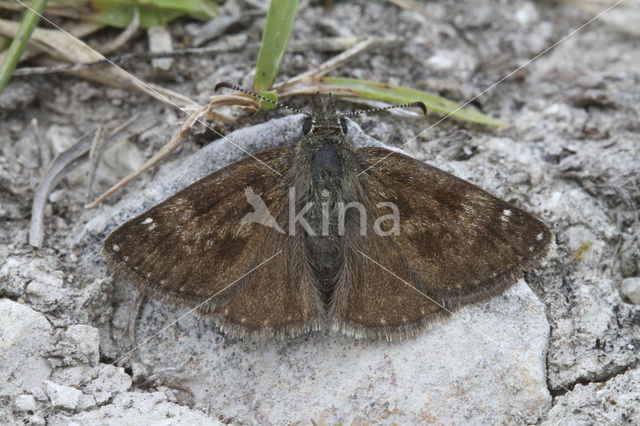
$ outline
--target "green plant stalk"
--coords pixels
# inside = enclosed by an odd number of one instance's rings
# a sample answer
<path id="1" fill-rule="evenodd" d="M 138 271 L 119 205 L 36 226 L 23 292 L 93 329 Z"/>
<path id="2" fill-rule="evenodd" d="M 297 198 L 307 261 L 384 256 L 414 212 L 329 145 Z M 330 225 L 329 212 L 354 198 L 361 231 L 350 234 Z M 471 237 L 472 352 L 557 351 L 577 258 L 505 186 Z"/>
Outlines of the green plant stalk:
<path id="1" fill-rule="evenodd" d="M 27 46 L 32 33 L 36 26 L 48 0 L 33 0 L 30 9 L 26 10 L 21 22 L 19 29 L 16 35 L 13 39 L 5 56 L 4 60 L 0 66 L 0 92 L 1 94 L 10 80 L 13 72 L 18 64 L 19 60 Z"/>
<path id="2" fill-rule="evenodd" d="M 259 93 L 272 99 L 277 100 L 275 92 L 263 93 L 270 89 L 277 75 L 286 47 L 294 21 L 298 5 L 298 0 L 272 0 L 267 15 L 257 62 L 253 88 L 255 92 Z M 269 104 L 264 104 L 263 109 L 269 109 Z"/>

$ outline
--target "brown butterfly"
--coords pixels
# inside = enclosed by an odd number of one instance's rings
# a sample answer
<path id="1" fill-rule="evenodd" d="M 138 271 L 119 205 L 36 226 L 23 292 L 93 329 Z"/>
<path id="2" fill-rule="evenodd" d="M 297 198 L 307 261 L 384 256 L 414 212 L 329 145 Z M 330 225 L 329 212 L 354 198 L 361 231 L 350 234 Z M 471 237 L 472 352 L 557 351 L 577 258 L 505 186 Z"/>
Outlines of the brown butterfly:
<path id="1" fill-rule="evenodd" d="M 461 179 L 401 153 L 377 147 L 357 148 L 350 143 L 346 115 L 336 114 L 332 98 L 315 95 L 312 114 L 307 113 L 301 125 L 305 136 L 294 147 L 276 148 L 258 152 L 206 176 L 116 229 L 106 240 L 102 251 L 112 268 L 146 294 L 172 304 L 194 308 L 199 315 L 214 319 L 221 329 L 235 336 L 286 337 L 331 327 L 351 336 L 395 340 L 410 336 L 444 318 L 459 307 L 502 292 L 546 254 L 552 235 L 545 225 L 526 212 Z"/>

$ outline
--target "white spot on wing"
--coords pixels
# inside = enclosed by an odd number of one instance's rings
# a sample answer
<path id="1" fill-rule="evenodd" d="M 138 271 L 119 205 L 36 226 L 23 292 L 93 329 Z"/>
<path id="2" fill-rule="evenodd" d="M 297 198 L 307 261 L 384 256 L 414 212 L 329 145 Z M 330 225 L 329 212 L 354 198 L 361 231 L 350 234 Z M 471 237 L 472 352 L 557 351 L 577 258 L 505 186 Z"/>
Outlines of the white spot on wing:
<path id="1" fill-rule="evenodd" d="M 536 237 L 537 240 L 540 241 L 543 239 L 543 233 L 539 233 Z"/>
<path id="2" fill-rule="evenodd" d="M 502 222 L 507 223 L 509 222 L 509 218 L 512 214 L 511 210 L 507 209 L 504 209 L 500 218 Z"/>
<path id="3" fill-rule="evenodd" d="M 112 247 L 112 249 L 114 252 L 118 252 L 119 250 L 119 246 L 116 244 L 115 243 Z"/>
<path id="4" fill-rule="evenodd" d="M 156 227 L 156 223 L 153 222 L 153 218 L 149 217 L 140 223 L 143 225 L 147 225 L 147 229 L 148 231 L 152 231 Z"/>

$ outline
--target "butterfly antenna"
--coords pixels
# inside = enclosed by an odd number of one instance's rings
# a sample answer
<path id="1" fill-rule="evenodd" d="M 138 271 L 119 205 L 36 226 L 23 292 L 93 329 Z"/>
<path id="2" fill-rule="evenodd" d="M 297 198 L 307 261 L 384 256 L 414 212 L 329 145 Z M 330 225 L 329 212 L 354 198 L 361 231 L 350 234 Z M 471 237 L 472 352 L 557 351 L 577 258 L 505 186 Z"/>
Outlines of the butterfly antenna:
<path id="1" fill-rule="evenodd" d="M 273 100 L 258 94 L 252 91 L 247 90 L 236 85 L 231 83 L 225 82 L 220 82 L 215 85 L 214 91 L 217 92 L 221 88 L 227 88 L 231 89 L 253 96 L 262 100 L 283 108 L 290 110 L 297 113 L 303 114 L 307 116 L 311 116 L 311 113 L 297 109 Z"/>
<path id="2" fill-rule="evenodd" d="M 416 101 L 408 103 L 392 105 L 388 106 L 368 109 L 360 110 L 340 115 L 343 117 L 347 117 L 357 115 L 363 113 L 367 113 L 384 111 L 399 108 L 418 107 L 422 110 L 425 117 L 427 113 L 427 108 L 425 104 L 421 101 Z"/>

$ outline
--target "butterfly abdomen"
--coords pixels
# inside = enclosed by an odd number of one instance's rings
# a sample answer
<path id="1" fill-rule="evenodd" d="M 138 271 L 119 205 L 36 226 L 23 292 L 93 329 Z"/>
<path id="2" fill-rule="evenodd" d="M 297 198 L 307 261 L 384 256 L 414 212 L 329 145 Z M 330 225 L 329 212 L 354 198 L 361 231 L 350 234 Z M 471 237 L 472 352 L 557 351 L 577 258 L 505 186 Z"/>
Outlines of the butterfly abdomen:
<path id="1" fill-rule="evenodd" d="M 313 137 L 307 139 L 298 152 L 297 166 L 305 171 L 297 174 L 296 193 L 302 195 L 297 198 L 296 212 L 306 211 L 304 218 L 309 226 L 302 227 L 305 234 L 305 243 L 312 281 L 325 314 L 329 309 L 343 265 L 344 237 L 340 224 L 340 206 L 345 200 L 345 191 L 343 187 L 345 168 L 349 154 L 345 149 L 341 139 Z"/>

